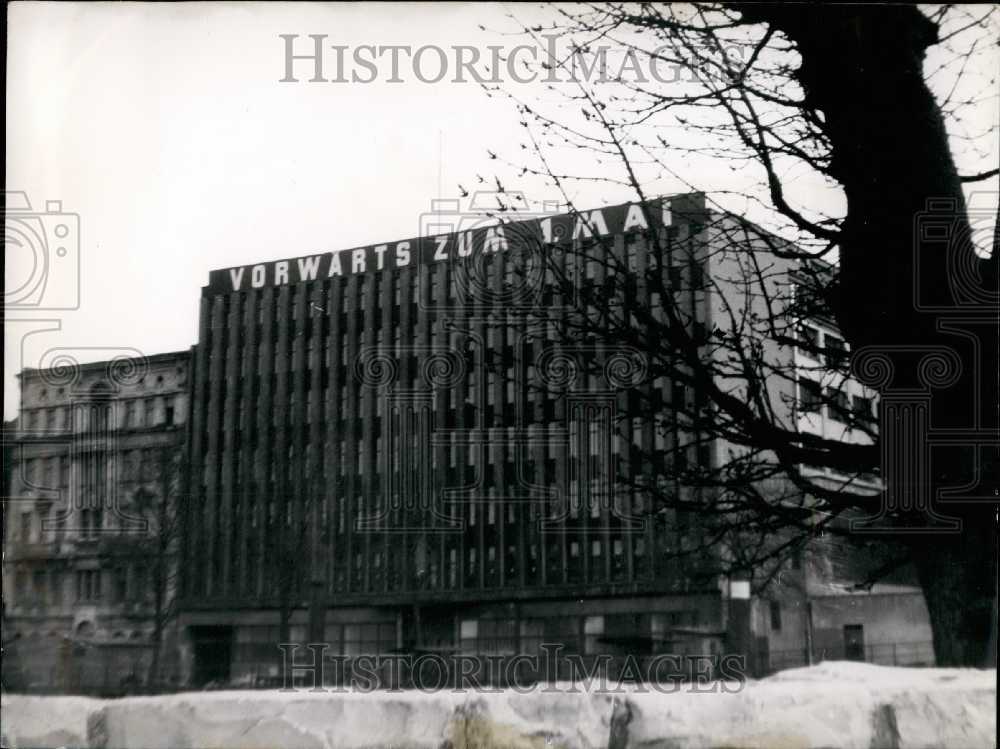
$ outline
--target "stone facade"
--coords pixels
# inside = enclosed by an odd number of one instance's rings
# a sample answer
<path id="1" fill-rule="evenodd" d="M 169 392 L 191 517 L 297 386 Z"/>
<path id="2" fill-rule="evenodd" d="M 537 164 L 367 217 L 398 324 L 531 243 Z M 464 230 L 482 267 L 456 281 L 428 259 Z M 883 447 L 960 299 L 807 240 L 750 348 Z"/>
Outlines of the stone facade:
<path id="1" fill-rule="evenodd" d="M 4 604 L 5 684 L 34 688 L 97 688 L 127 679 L 146 679 L 159 599 L 161 609 L 171 601 L 175 571 L 169 563 L 182 466 L 181 456 L 188 411 L 189 352 L 184 351 L 86 364 L 62 361 L 46 369 L 26 369 L 20 374 L 21 406 L 14 433 L 6 435 L 5 448 L 10 450 L 9 500 L 5 504 Z"/>

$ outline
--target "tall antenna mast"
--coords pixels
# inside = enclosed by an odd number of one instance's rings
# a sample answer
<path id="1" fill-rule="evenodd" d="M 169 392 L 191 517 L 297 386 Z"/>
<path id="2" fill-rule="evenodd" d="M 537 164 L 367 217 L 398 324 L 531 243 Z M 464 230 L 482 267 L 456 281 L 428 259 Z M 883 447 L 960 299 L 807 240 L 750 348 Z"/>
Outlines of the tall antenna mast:
<path id="1" fill-rule="evenodd" d="M 443 198 L 442 189 L 442 171 L 443 149 L 443 130 L 439 130 L 439 138 L 438 161 L 438 175 L 437 196 L 439 199 Z"/>

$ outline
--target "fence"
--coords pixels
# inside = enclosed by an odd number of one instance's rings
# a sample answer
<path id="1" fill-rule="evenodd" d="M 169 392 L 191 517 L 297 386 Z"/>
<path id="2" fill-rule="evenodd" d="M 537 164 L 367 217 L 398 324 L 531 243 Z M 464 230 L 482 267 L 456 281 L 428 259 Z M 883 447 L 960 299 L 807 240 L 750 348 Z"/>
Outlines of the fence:
<path id="1" fill-rule="evenodd" d="M 927 642 L 869 644 L 865 646 L 864 661 L 878 665 L 928 667 L 935 666 L 933 643 Z M 802 649 L 772 651 L 767 655 L 768 673 L 809 665 L 808 649 Z M 818 648 L 814 650 L 812 662 L 817 663 L 828 660 L 862 660 L 848 656 L 843 645 L 836 647 Z"/>

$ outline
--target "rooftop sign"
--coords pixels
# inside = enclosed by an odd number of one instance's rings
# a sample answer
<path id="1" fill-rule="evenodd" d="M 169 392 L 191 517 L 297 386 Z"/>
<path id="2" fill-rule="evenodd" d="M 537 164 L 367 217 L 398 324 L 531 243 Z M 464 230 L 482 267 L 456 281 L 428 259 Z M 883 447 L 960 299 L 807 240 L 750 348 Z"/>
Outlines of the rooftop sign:
<path id="1" fill-rule="evenodd" d="M 628 203 L 605 208 L 553 215 L 525 214 L 525 220 L 500 222 L 483 212 L 427 214 L 424 219 L 426 236 L 336 251 L 322 252 L 299 257 L 211 271 L 208 285 L 203 288 L 203 297 L 327 279 L 355 274 L 403 268 L 418 264 L 460 261 L 479 254 L 538 249 L 544 246 L 700 221 L 704 211 L 704 198 L 699 193 L 636 203 Z"/>

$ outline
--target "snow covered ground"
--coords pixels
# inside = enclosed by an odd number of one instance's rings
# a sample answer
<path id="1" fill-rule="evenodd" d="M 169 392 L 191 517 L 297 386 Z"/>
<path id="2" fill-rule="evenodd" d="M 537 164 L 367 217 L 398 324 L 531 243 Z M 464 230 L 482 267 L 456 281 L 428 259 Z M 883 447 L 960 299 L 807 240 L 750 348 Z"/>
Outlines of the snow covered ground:
<path id="1" fill-rule="evenodd" d="M 783 749 L 884 749 L 996 747 L 996 671 L 892 668 L 860 663 L 828 662 L 817 666 L 786 671 L 735 690 L 732 684 L 685 686 L 670 694 L 634 687 L 615 692 L 599 692 L 565 684 L 525 693 L 382 692 L 362 693 L 253 691 L 241 692 L 197 692 L 106 701 L 75 697 L 33 697 L 3 694 L 0 721 L 3 747 L 93 747 L 143 749 L 186 747 L 316 749 L 391 747 L 473 749 L 491 747 L 545 749 L 579 747 L 701 749 L 728 747 Z"/>

